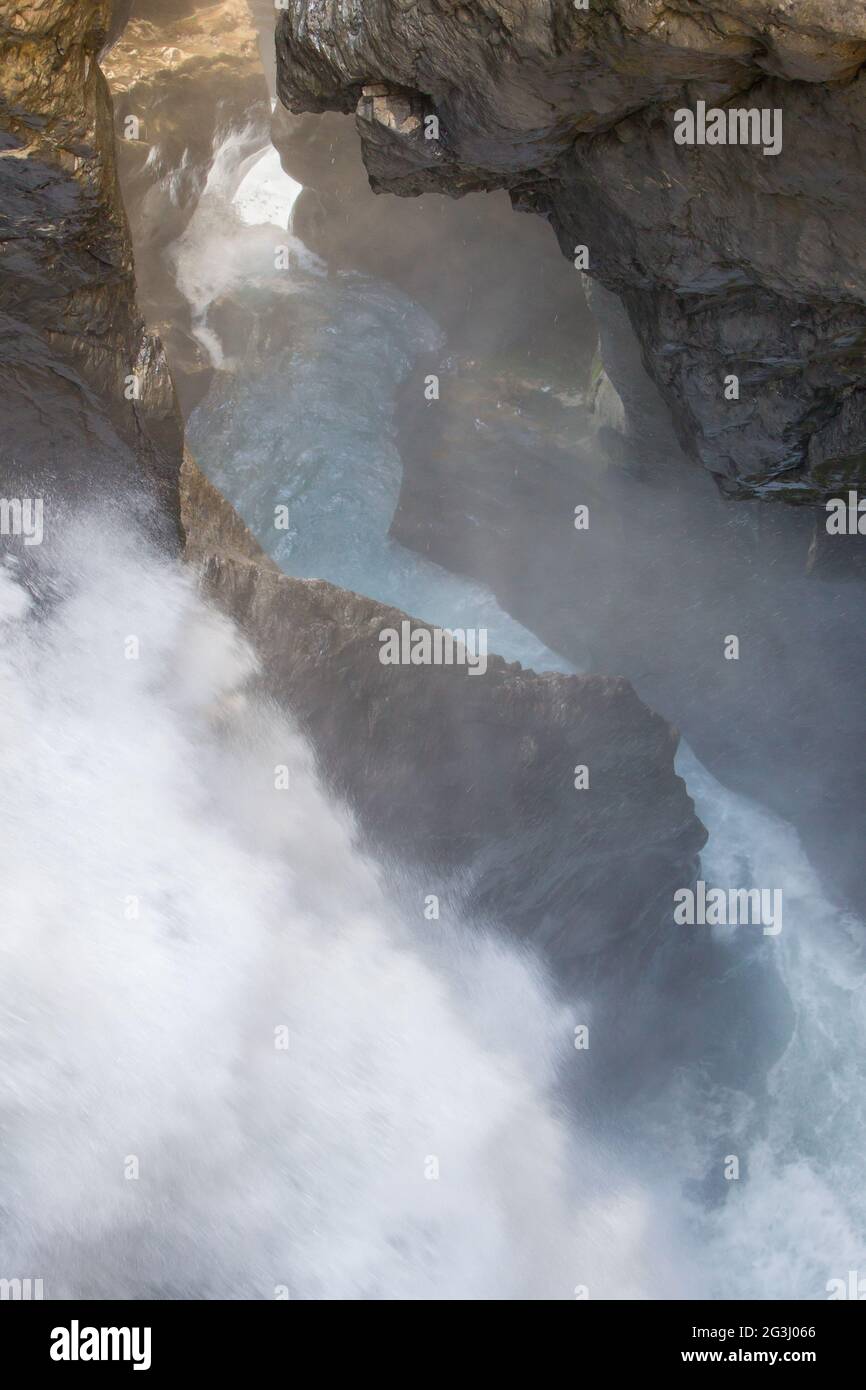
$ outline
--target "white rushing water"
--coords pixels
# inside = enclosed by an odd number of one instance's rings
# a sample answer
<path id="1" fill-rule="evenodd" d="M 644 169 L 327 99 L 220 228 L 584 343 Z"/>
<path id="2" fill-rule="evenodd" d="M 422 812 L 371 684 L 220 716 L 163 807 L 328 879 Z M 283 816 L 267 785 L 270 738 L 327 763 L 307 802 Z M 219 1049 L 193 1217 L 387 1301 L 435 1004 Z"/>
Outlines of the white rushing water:
<path id="1" fill-rule="evenodd" d="M 474 923 L 425 921 L 421 885 L 398 882 L 358 854 L 349 817 L 321 792 L 305 742 L 246 686 L 255 664 L 231 624 L 205 607 L 178 566 L 158 559 L 115 513 L 64 530 L 52 605 L 42 613 L 11 566 L 0 570 L 0 725 L 5 775 L 0 790 L 4 842 L 0 996 L 0 1269 L 4 1278 L 44 1278 L 47 1295 L 270 1298 L 286 1289 L 294 1298 L 534 1298 L 692 1296 L 822 1297 L 826 1280 L 863 1267 L 862 1108 L 863 971 L 855 936 L 834 916 L 789 827 L 721 789 L 684 753 L 682 765 L 713 835 L 703 867 L 717 882 L 762 871 L 786 886 L 786 918 L 778 961 L 798 1014 L 795 1035 L 770 1075 L 767 1104 L 683 1075 L 636 1122 L 631 1143 L 604 1146 L 571 1078 L 566 1112 L 560 1084 L 574 1063 L 572 1010 L 552 1001 L 539 964 Z M 718 1152 L 720 1131 L 749 1170 L 719 1207 L 681 1195 Z M 289 767 L 289 789 L 275 789 L 275 767 Z M 736 929 L 730 933 L 730 970 L 739 968 Z"/>
<path id="2" fill-rule="evenodd" d="M 866 1217 L 860 1159 L 866 1124 L 862 1061 L 866 1047 L 863 924 L 844 917 L 829 900 L 790 825 L 726 789 L 683 746 L 677 762 L 711 835 L 701 869 L 710 884 L 779 887 L 785 902 L 785 926 L 777 940 L 746 928 L 716 929 L 718 979 L 706 982 L 706 1038 L 742 1025 L 727 1013 L 732 993 L 755 993 L 758 1030 L 784 1039 L 765 1064 L 759 1038 L 732 1039 L 728 1050 L 739 1059 L 742 1086 L 708 1078 L 700 1062 L 663 1083 L 661 1098 L 637 1109 L 625 1143 L 643 1151 L 637 1170 L 661 1191 L 669 1181 L 679 1193 L 702 1250 L 704 1274 L 691 1290 L 708 1296 L 825 1297 L 827 1281 L 866 1266 Z M 435 621 L 491 627 L 491 648 L 538 669 L 572 669 L 500 610 L 487 590 L 443 572 L 389 541 L 387 531 L 399 488 L 400 461 L 389 441 L 392 392 L 415 352 L 436 342 L 436 331 L 423 312 L 392 288 L 354 274 L 329 279 L 301 250 L 287 279 L 298 307 L 288 350 L 279 342 L 235 365 L 235 375 L 212 393 L 192 421 L 191 435 L 204 468 L 237 505 L 261 541 L 287 572 L 325 577 Z M 286 214 L 296 194 L 270 155 L 249 163 L 239 204 L 274 208 L 283 190 Z M 184 253 L 194 260 L 205 258 L 207 221 L 237 188 L 224 167 L 187 234 Z M 247 259 L 248 284 L 286 295 L 286 281 Z M 273 531 L 273 506 L 288 503 L 293 527 L 286 536 Z M 729 1153 L 741 1161 L 742 1179 L 720 1184 L 717 1178 Z"/>
<path id="3" fill-rule="evenodd" d="M 174 250 L 179 283 L 197 312 L 200 336 L 216 365 L 227 370 L 189 422 L 189 439 L 202 467 L 233 503 L 264 546 L 288 574 L 322 578 L 448 628 L 487 628 L 490 649 L 537 669 L 575 669 L 507 614 L 485 586 L 459 578 L 405 550 L 387 535 L 401 486 L 401 461 L 393 439 L 394 390 L 420 351 L 440 344 L 442 335 L 430 316 L 394 287 L 353 272 L 329 276 L 320 260 L 286 229 L 299 186 L 282 171 L 272 151 L 250 156 L 248 131 L 229 137 L 219 154 L 193 218 Z M 207 321 L 208 308 L 228 295 L 239 310 L 268 325 L 263 336 L 249 329 L 237 351 L 227 350 Z M 275 528 L 276 507 L 288 508 L 289 527 Z M 287 268 L 275 268 L 276 252 L 286 251 Z M 266 216 L 280 217 L 280 225 L 267 225 Z"/>
<path id="4" fill-rule="evenodd" d="M 424 920 L 418 884 L 407 893 L 356 852 L 350 818 L 322 794 L 305 744 L 279 715 L 245 690 L 254 662 L 230 624 L 205 607 L 178 566 L 159 560 L 114 514 L 67 526 L 55 561 L 62 597 L 41 614 L 12 567 L 0 568 L 0 735 L 5 756 L 0 811 L 5 830 L 0 983 L 0 1275 L 45 1279 L 46 1296 L 160 1296 L 338 1298 L 571 1298 L 580 1283 L 608 1296 L 639 1296 L 657 1283 L 674 1292 L 683 1276 L 658 1258 L 653 1211 L 639 1185 L 561 1119 L 552 1096 L 558 1065 L 573 1058 L 571 1016 L 552 1003 L 537 965 L 479 928 Z M 289 789 L 275 789 L 275 766 L 289 767 Z"/>
<path id="5" fill-rule="evenodd" d="M 778 1052 L 724 1082 L 686 1061 L 613 1122 L 582 1103 L 572 1006 L 554 997 L 542 963 L 502 941 L 494 924 L 424 920 L 424 890 L 361 856 L 350 817 L 321 791 L 304 740 L 248 687 L 255 663 L 232 627 L 203 604 L 179 566 L 156 556 L 116 511 L 59 529 L 47 608 L 32 598 L 14 566 L 0 569 L 0 811 L 5 829 L 0 944 L 0 1278 L 44 1278 L 47 1296 L 113 1297 L 474 1298 L 704 1296 L 825 1298 L 827 1281 L 866 1267 L 862 1166 L 865 1034 L 862 929 L 835 911 L 789 825 L 720 786 L 685 748 L 678 761 L 711 837 L 702 864 L 708 882 L 781 887 L 786 921 L 778 938 L 719 928 L 714 970 L 700 1002 L 709 1043 L 730 1026 L 729 999 L 776 984 L 794 1019 Z M 287 216 L 293 190 L 270 159 L 262 168 L 248 134 L 225 146 L 205 201 L 176 250 L 179 276 L 222 376 L 192 424 L 197 457 L 289 573 L 320 575 L 439 622 L 491 628 L 491 648 L 538 666 L 565 667 L 477 586 L 445 573 L 387 540 L 400 472 L 389 429 L 393 388 L 437 326 L 394 289 L 355 275 L 332 276 L 272 218 Z M 276 297 L 289 329 L 238 353 L 206 322 L 209 305 L 228 293 L 266 313 Z M 294 270 L 273 275 L 274 239 L 290 246 Z M 659 1017 L 675 1016 L 688 1002 L 676 992 L 658 999 Z M 727 1154 L 740 1157 L 740 1181 L 717 1181 Z M 274 532 L 273 506 L 290 504 L 291 530 Z M 289 768 L 289 789 L 275 788 L 275 767 Z M 241 189 L 236 221 L 225 199 Z"/>
<path id="6" fill-rule="evenodd" d="M 729 1183 L 725 1204 L 704 1217 L 701 1233 L 715 1270 L 710 1290 L 722 1295 L 771 1299 L 826 1297 L 829 1280 L 846 1280 L 851 1269 L 866 1275 L 866 1190 L 863 1183 L 863 1151 L 866 1138 L 866 957 L 863 922 L 836 909 L 809 863 L 794 829 L 780 818 L 722 787 L 686 748 L 676 760 L 711 836 L 702 857 L 702 872 L 709 883 L 743 885 L 772 884 L 782 888 L 785 924 L 778 937 L 757 949 L 768 951 L 793 1008 L 793 1032 L 779 1059 L 768 1070 L 766 1096 L 756 1100 L 739 1093 L 721 1093 L 694 1088 L 678 1097 L 680 1130 L 694 1148 L 689 1160 L 700 1165 L 701 1125 L 713 1133 L 713 1107 L 725 1110 L 723 1125 L 744 1168 L 743 1180 Z M 713 929 L 725 944 L 729 970 L 746 990 L 751 982 L 744 961 L 755 944 L 748 939 L 751 929 L 737 926 Z M 724 1016 L 711 1021 L 721 1029 L 729 1023 Z"/>

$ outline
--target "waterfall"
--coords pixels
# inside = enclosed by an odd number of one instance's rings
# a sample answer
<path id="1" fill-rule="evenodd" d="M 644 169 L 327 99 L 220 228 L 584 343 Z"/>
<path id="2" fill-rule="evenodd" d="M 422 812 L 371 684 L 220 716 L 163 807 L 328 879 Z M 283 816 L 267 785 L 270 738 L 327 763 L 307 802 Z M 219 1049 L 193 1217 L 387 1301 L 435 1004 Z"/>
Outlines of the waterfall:
<path id="1" fill-rule="evenodd" d="M 351 815 L 321 787 L 307 743 L 255 687 L 255 659 L 232 624 L 201 600 L 190 574 L 151 548 L 129 518 L 116 508 L 67 518 L 35 557 L 0 568 L 0 736 L 4 750 L 0 1016 L 0 1275 L 44 1278 L 47 1297 L 412 1299 L 718 1297 L 825 1298 L 829 1281 L 866 1267 L 866 1208 L 860 1179 L 866 1030 L 862 925 L 837 910 L 786 822 L 723 787 L 683 745 L 677 761 L 711 835 L 700 870 L 708 882 L 781 889 L 786 915 L 778 938 L 747 927 L 671 928 L 657 941 L 654 1018 L 698 1017 L 698 1047 L 621 1108 L 588 1098 L 595 1055 L 575 1052 L 574 1025 L 598 1007 L 591 979 L 577 1001 L 557 990 L 555 962 L 506 938 L 494 921 L 424 919 L 422 882 L 362 854 Z M 205 193 L 172 258 L 217 375 L 189 425 L 195 456 L 288 574 L 326 578 L 444 626 L 487 627 L 490 649 L 539 669 L 574 669 L 503 610 L 489 590 L 412 554 L 388 538 L 401 475 L 391 429 L 393 393 L 420 348 L 441 344 L 439 325 L 395 287 L 354 272 L 331 273 L 288 229 L 295 186 L 254 131 L 235 132 L 218 153 Z M 667 967 L 678 954 L 674 933 L 701 930 L 713 948 L 694 997 L 685 998 Z M 730 1012 L 733 999 L 754 1003 L 751 1032 Z"/>
<path id="2" fill-rule="evenodd" d="M 709 883 L 779 889 L 785 902 L 785 927 L 776 940 L 751 927 L 712 927 L 715 974 L 701 984 L 701 1034 L 708 1055 L 724 1052 L 726 1076 L 709 1075 L 700 1055 L 672 1076 L 659 1076 L 657 1095 L 614 1124 L 617 1140 L 630 1155 L 628 1171 L 649 1184 L 674 1228 L 683 1212 L 700 1235 L 702 1275 L 690 1287 L 709 1296 L 822 1298 L 828 1281 L 866 1263 L 866 1216 L 859 1178 L 859 1155 L 865 1130 L 863 1060 L 866 1035 L 861 924 L 838 909 L 812 869 L 794 830 L 776 816 L 724 787 L 683 744 L 677 762 L 711 835 L 700 870 Z M 254 347 L 219 378 L 191 420 L 190 435 L 199 460 L 287 573 L 324 577 L 434 621 L 491 627 L 490 649 L 539 669 L 574 669 L 513 620 L 480 585 L 446 573 L 390 541 L 387 533 L 399 486 L 400 460 L 388 437 L 393 385 L 406 373 L 413 352 L 437 342 L 437 325 L 393 287 L 347 271 L 331 279 L 299 260 L 289 278 L 291 290 L 263 352 Z M 263 293 L 286 295 L 286 285 L 255 272 L 235 292 L 251 294 L 260 313 Z M 736 1036 L 743 1022 L 730 1005 L 751 1000 L 753 1036 Z M 688 1264 L 695 1253 L 669 1230 L 662 1245 Z M 288 532 L 275 531 L 271 520 L 276 503 L 287 503 L 293 522 Z M 269 181 L 285 178 L 266 158 L 251 167 Z M 682 1007 L 684 1001 L 659 994 L 659 1014 Z M 736 1157 L 741 1176 L 725 1180 L 725 1159 Z M 224 206 L 235 193 L 226 185 L 211 190 Z M 186 251 L 201 244 L 201 230 L 192 223 Z M 235 246 L 249 234 L 235 228 Z"/>
<path id="3" fill-rule="evenodd" d="M 573 1059 L 571 1014 L 553 999 L 539 965 L 480 924 L 424 920 L 419 885 L 404 885 L 358 853 L 351 818 L 322 791 L 302 737 L 249 687 L 256 663 L 234 627 L 198 598 L 189 575 L 156 554 L 115 515 L 71 518 L 35 578 L 0 570 L 0 724 L 5 772 L 0 791 L 8 836 L 3 873 L 0 1113 L 0 1270 L 45 1278 L 46 1297 L 380 1298 L 571 1298 L 582 1284 L 599 1296 L 639 1296 L 659 1280 L 652 1206 L 639 1184 L 563 1115 L 555 1096 L 558 1072 Z"/>

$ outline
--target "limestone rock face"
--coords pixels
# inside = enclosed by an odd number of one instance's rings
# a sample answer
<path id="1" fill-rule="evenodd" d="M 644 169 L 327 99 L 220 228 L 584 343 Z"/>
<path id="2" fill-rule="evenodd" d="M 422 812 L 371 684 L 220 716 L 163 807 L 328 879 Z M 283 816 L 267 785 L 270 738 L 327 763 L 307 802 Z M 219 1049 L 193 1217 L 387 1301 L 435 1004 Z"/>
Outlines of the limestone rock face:
<path id="1" fill-rule="evenodd" d="M 383 665 L 379 633 L 400 628 L 407 614 L 322 581 L 288 577 L 265 555 L 232 508 L 187 453 L 181 478 L 187 560 L 198 568 L 203 589 L 240 627 L 259 655 L 264 688 L 310 736 L 324 777 L 357 813 L 366 838 L 380 854 L 397 856 L 421 869 L 430 892 L 448 893 L 462 873 L 471 874 L 468 908 L 486 912 L 575 967 L 596 955 L 630 974 L 652 948 L 652 929 L 670 916 L 673 891 L 693 880 L 706 833 L 672 761 L 679 737 L 666 721 L 647 709 L 624 678 L 538 674 L 491 655 L 485 673 L 471 676 L 464 666 Z M 575 788 L 576 766 L 589 768 L 589 787 Z"/>
<path id="2" fill-rule="evenodd" d="M 144 483 L 165 516 L 177 519 L 182 434 L 171 380 L 160 341 L 146 332 L 136 304 L 131 244 L 116 175 L 111 102 L 98 57 L 123 20 L 128 7 L 103 0 L 49 0 L 37 5 L 4 3 L 0 5 L 0 394 L 3 402 L 3 473 L 5 490 L 55 487 L 72 495 L 95 485 L 102 492 Z"/>
<path id="3" fill-rule="evenodd" d="M 392 853 L 426 871 L 429 892 L 447 892 L 461 871 L 471 875 L 470 905 L 545 945 L 556 944 L 571 961 L 619 953 L 625 940 L 638 943 L 626 956 L 633 967 L 659 921 L 669 918 L 675 887 L 692 882 L 705 833 L 673 764 L 677 735 L 663 719 L 647 710 L 625 679 L 534 674 L 491 655 L 485 673 L 473 676 L 463 667 L 382 665 L 379 633 L 400 626 L 407 615 L 322 581 L 294 579 L 222 548 L 218 554 L 200 557 L 204 589 L 238 622 L 261 656 L 264 686 L 297 719 L 312 741 L 324 776 L 358 813 L 365 832 L 380 853 Z M 575 790 L 576 765 L 590 767 L 590 788 Z"/>
<path id="4" fill-rule="evenodd" d="M 658 922 L 669 921 L 674 890 L 693 881 L 706 835 L 673 761 L 679 737 L 669 723 L 645 707 L 627 680 L 600 676 L 539 675 L 491 654 L 484 674 L 470 675 L 464 666 L 383 665 L 379 633 L 408 621 L 405 613 L 325 582 L 287 577 L 263 552 L 236 512 L 186 453 L 181 488 L 187 559 L 199 572 L 202 589 L 240 628 L 259 656 L 262 688 L 295 719 L 312 742 L 323 777 L 357 814 L 364 840 L 385 863 L 412 864 L 429 893 L 458 894 L 462 911 L 484 913 L 555 955 L 564 973 L 582 977 L 589 957 L 612 984 L 636 977 L 654 950 Z M 575 788 L 577 766 L 589 769 L 589 787 Z M 413 630 L 429 626 L 410 619 Z"/>
<path id="5" fill-rule="evenodd" d="M 641 342 L 645 363 L 670 408 L 682 442 L 716 477 L 726 495 L 814 503 L 866 475 L 866 253 L 860 225 L 866 175 L 866 8 L 858 1 L 719 0 L 676 5 L 660 0 L 588 0 L 585 9 L 568 0 L 368 0 L 362 7 L 329 0 L 290 0 L 277 25 L 279 91 L 292 112 L 354 111 L 372 187 L 404 195 L 506 188 L 517 206 L 549 217 L 567 257 L 586 245 L 589 273 L 622 297 Z M 677 144 L 674 112 L 700 102 L 712 108 L 782 112 L 782 148 L 767 155 L 760 144 Z M 739 399 L 725 399 L 725 377 L 739 377 Z"/>

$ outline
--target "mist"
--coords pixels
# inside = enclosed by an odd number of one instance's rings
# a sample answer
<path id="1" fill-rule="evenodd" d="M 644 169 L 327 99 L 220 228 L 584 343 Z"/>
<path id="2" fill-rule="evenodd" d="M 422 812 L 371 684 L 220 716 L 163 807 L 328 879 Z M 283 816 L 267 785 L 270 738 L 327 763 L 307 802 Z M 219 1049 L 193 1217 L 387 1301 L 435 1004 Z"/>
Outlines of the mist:
<path id="1" fill-rule="evenodd" d="M 831 536 L 821 508 L 740 495 L 741 475 L 708 472 L 690 453 L 686 418 L 667 406 L 644 368 L 639 297 L 605 290 L 563 252 L 533 190 L 397 198 L 372 191 L 351 116 L 290 112 L 277 102 L 272 0 L 250 0 L 254 24 L 232 61 L 194 57 L 204 95 L 187 109 L 183 84 L 142 90 L 129 47 L 113 76 L 118 115 L 150 99 L 140 138 L 115 140 L 140 304 L 166 351 L 136 321 L 93 387 L 51 368 L 76 410 L 32 409 L 52 467 L 26 455 L 16 413 L 8 486 L 39 499 L 39 542 L 6 537 L 0 569 L 0 815 L 4 829 L 0 957 L 0 1274 L 43 1280 L 48 1299 L 439 1300 L 819 1300 L 866 1263 L 866 971 L 864 563 L 857 537 Z M 485 662 L 468 695 L 433 697 L 403 652 L 392 663 L 420 684 L 370 684 L 367 656 L 412 623 L 467 634 Z M 93 402 L 124 381 L 131 342 L 160 388 L 95 420 Z M 150 45 L 194 0 L 135 0 Z M 155 418 L 162 439 L 178 424 L 176 477 L 147 436 Z M 185 53 L 169 47 L 154 71 L 184 71 Z M 585 821 L 567 806 L 593 788 Z M 501 684 L 485 705 L 488 666 Z"/>
<path id="2" fill-rule="evenodd" d="M 2 571 L 3 819 L 11 831 L 4 857 L 3 973 L 0 1031 L 5 1062 L 0 1097 L 6 1132 L 2 1160 L 3 1268 L 44 1271 L 48 1297 L 307 1298 L 569 1298 L 588 1279 L 599 1294 L 638 1296 L 660 1277 L 650 1237 L 656 1222 L 648 1195 L 562 1108 L 559 1073 L 573 1052 L 570 1023 L 537 962 L 483 922 L 417 923 L 403 906 L 400 873 L 361 856 L 352 819 L 321 787 L 308 745 L 250 685 L 256 663 L 235 628 L 198 598 L 192 581 L 111 516 L 74 517 L 27 585 L 8 566 Z"/>

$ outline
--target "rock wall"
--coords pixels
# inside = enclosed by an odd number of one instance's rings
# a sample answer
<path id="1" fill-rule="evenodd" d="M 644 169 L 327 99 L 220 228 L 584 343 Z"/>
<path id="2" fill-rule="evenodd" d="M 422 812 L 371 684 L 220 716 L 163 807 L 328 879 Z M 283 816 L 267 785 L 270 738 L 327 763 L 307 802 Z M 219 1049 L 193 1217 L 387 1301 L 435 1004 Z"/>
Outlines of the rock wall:
<path id="1" fill-rule="evenodd" d="M 204 588 L 236 619 L 262 655 L 265 687 L 291 712 L 311 739 L 325 777 L 358 813 L 366 836 L 378 851 L 419 867 L 428 891 L 448 895 L 460 870 L 468 874 L 469 909 L 481 910 L 571 961 L 620 953 L 624 940 L 640 943 L 669 912 L 674 889 L 693 880 L 705 834 L 671 762 L 677 736 L 642 704 L 626 681 L 599 677 L 539 676 L 491 656 L 486 674 L 471 677 L 464 668 L 382 666 L 379 631 L 399 627 L 406 615 L 318 580 L 295 580 L 221 552 L 204 563 Z M 580 762 L 590 767 L 590 789 L 575 790 L 573 772 Z"/>
<path id="2" fill-rule="evenodd" d="M 492 656 L 486 674 L 473 679 L 463 668 L 384 667 L 379 660 L 379 630 L 400 625 L 405 615 L 324 583 L 287 579 L 263 555 L 233 511 L 182 450 L 182 436 L 168 369 L 158 341 L 145 334 L 136 303 L 131 247 L 116 175 L 111 100 L 97 60 L 122 17 L 106 3 L 57 3 L 35 8 L 4 6 L 0 13 L 4 65 L 0 170 L 7 211 L 0 270 L 6 445 L 41 493 L 69 492 L 80 502 L 91 491 L 124 499 L 148 484 L 170 533 L 182 515 L 188 561 L 198 566 L 206 592 L 237 620 L 261 656 L 263 686 L 308 730 L 326 777 L 355 808 L 371 842 L 427 868 L 435 890 L 452 891 L 455 875 L 471 876 L 472 904 L 544 942 L 563 935 L 574 959 L 617 953 L 624 938 L 649 947 L 659 918 L 670 914 L 673 890 L 693 879 L 704 832 L 673 762 L 677 735 L 621 679 L 537 676 Z M 590 767 L 591 788 L 576 791 L 573 771 L 579 762 Z M 124 386 L 131 369 L 141 389 L 127 401 Z M 12 457 L 2 471 L 4 492 L 16 470 Z M 640 950 L 625 952 L 634 969 Z"/>
<path id="3" fill-rule="evenodd" d="M 123 22 L 128 6 L 97 0 L 54 0 L 27 6 L 1 1 L 0 16 L 0 377 L 4 428 L 0 456 L 5 492 L 56 493 L 77 498 L 93 486 L 102 492 L 144 487 L 175 532 L 179 515 L 178 482 L 182 449 L 182 432 L 170 375 L 159 339 L 146 332 L 136 303 L 132 248 L 116 175 L 111 99 L 99 65 L 99 55 Z"/>
<path id="4" fill-rule="evenodd" d="M 592 985 L 597 1007 L 593 1025 L 606 1059 L 594 1080 L 600 1099 L 609 1102 L 615 1087 L 628 1096 L 656 1066 L 671 1067 L 703 1043 L 705 1024 L 700 1005 L 659 1014 L 653 994 L 659 984 L 688 1000 L 708 973 L 718 970 L 715 944 L 702 933 L 684 940 L 669 930 L 673 892 L 694 882 L 706 833 L 673 763 L 678 734 L 640 701 L 624 679 L 538 675 L 493 656 L 483 677 L 452 668 L 381 665 L 379 631 L 402 623 L 406 614 L 325 582 L 287 577 L 267 558 L 235 512 L 187 454 L 181 485 L 188 560 L 197 567 L 203 592 L 239 624 L 261 659 L 259 687 L 300 724 L 311 741 L 322 778 L 357 814 L 362 846 L 373 853 L 406 913 L 421 916 L 434 893 L 445 921 L 453 915 L 512 933 L 549 958 L 558 987 L 568 998 Z M 765 1019 L 757 1026 L 764 996 L 744 997 L 733 977 L 727 989 L 730 1025 L 707 1066 L 722 1077 L 747 1036 L 773 1060 L 791 1033 L 791 1011 L 773 995 L 775 1024 L 768 1039 Z M 581 761 L 590 768 L 590 787 L 576 790 L 573 771 Z"/>
<path id="5" fill-rule="evenodd" d="M 771 0 L 696 0 L 688 5 L 655 0 L 512 0 L 366 0 L 365 4 L 291 0 L 276 28 L 280 98 L 293 112 L 354 111 L 372 187 L 405 195 L 506 188 L 517 206 L 549 217 L 567 257 L 586 246 L 589 273 L 622 297 L 640 340 L 645 364 L 670 408 L 683 446 L 704 463 L 729 497 L 774 497 L 811 504 L 866 476 L 866 253 L 860 229 L 866 124 L 866 11 L 858 0 L 802 0 L 794 6 Z M 674 141 L 675 112 L 702 100 L 713 107 L 781 110 L 783 146 L 774 156 L 753 145 L 680 145 Z M 725 377 L 739 377 L 740 399 L 725 399 Z"/>

